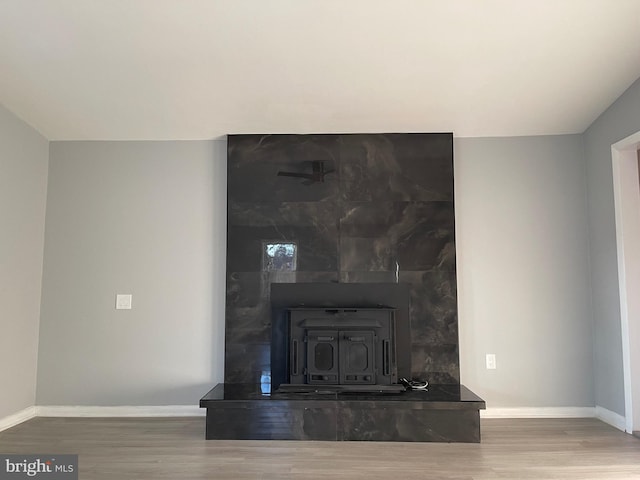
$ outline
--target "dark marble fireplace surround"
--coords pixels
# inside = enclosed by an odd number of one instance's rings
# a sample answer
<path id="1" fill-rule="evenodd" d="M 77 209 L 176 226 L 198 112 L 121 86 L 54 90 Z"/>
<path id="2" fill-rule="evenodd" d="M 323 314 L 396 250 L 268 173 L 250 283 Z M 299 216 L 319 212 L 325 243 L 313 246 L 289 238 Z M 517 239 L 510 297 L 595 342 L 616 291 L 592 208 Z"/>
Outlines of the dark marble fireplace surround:
<path id="1" fill-rule="evenodd" d="M 201 400 L 201 406 L 207 408 L 207 438 L 255 438 L 479 441 L 479 411 L 485 403 L 460 384 L 459 373 L 455 252 L 452 133 L 411 134 L 229 135 L 228 140 L 228 213 L 225 344 L 225 381 Z M 334 291 L 347 284 L 354 291 L 383 289 L 389 284 L 402 285 L 408 293 L 403 336 L 409 339 L 398 353 L 398 376 L 429 380 L 431 392 L 410 392 L 384 396 L 340 394 L 307 397 L 273 394 L 264 385 L 282 374 L 274 359 L 274 313 L 287 305 L 272 306 L 272 288 L 312 291 L 331 285 Z M 320 306 L 301 301 L 289 307 L 370 307 L 357 298 L 325 299 Z M 384 418 L 395 426 L 380 430 L 370 416 L 378 407 Z M 353 438 L 348 432 L 359 417 L 359 428 L 370 432 Z M 312 426 L 328 422 L 336 427 L 330 433 Z M 407 425 L 424 429 L 428 434 L 407 433 Z M 451 425 L 450 429 L 437 429 L 436 425 Z M 279 245 L 283 256 L 272 253 Z"/>

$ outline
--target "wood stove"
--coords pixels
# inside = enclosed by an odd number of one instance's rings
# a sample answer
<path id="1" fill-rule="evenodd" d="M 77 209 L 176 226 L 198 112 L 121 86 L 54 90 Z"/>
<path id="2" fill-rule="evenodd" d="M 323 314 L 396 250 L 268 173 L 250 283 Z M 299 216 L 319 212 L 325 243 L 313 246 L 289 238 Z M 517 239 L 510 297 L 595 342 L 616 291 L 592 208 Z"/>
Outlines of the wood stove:
<path id="1" fill-rule="evenodd" d="M 271 285 L 272 315 L 271 371 L 272 391 L 308 392 L 313 391 L 353 391 L 368 392 L 405 390 L 398 382 L 398 377 L 408 377 L 410 370 L 410 341 L 408 317 L 409 299 L 407 286 L 402 284 L 310 284 L 275 284 Z"/>
<path id="2" fill-rule="evenodd" d="M 341 390 L 364 390 L 397 384 L 397 372 L 395 338 L 395 308 L 293 308 L 288 310 L 289 336 L 289 383 L 280 387 L 285 388 L 309 386 L 335 387 Z"/>

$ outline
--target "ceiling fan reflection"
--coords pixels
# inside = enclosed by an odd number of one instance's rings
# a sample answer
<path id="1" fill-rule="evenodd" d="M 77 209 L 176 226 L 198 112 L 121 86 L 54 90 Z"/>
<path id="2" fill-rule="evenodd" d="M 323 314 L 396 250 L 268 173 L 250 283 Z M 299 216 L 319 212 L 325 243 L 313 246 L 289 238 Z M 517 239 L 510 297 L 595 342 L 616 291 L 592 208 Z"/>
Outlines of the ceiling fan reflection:
<path id="1" fill-rule="evenodd" d="M 312 169 L 312 173 L 307 173 L 284 171 L 278 171 L 277 175 L 280 176 L 299 178 L 306 179 L 302 184 L 305 185 L 310 185 L 316 183 L 325 183 L 325 176 L 334 172 L 334 169 L 325 169 L 325 161 L 311 161 Z"/>

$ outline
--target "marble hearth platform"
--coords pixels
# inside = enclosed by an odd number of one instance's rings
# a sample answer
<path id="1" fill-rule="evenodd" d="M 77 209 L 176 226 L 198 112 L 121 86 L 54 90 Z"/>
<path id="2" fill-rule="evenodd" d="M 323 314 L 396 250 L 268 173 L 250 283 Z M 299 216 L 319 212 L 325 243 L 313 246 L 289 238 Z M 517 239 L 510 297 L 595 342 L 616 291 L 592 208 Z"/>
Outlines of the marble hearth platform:
<path id="1" fill-rule="evenodd" d="M 430 385 L 428 391 L 412 391 L 390 394 L 384 393 L 349 393 L 329 392 L 264 394 L 260 384 L 218 384 L 200 400 L 200 408 L 206 408 L 206 439 L 268 440 L 318 440 L 456 442 L 480 442 L 480 421 L 479 410 L 485 409 L 485 402 L 463 385 Z"/>

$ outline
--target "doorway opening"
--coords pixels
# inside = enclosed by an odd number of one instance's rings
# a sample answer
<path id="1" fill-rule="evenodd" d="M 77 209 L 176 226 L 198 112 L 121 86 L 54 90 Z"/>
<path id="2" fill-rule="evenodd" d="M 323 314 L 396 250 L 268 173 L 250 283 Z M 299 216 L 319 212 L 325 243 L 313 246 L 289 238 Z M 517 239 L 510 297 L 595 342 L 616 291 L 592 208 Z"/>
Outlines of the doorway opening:
<path id="1" fill-rule="evenodd" d="M 637 294 L 640 289 L 640 233 L 640 183 L 638 151 L 640 150 L 640 132 L 630 136 L 612 145 L 612 158 L 615 211 L 619 290 L 621 321 L 625 403 L 625 430 L 629 433 L 640 431 L 640 351 L 637 347 L 640 343 L 640 298 Z"/>

